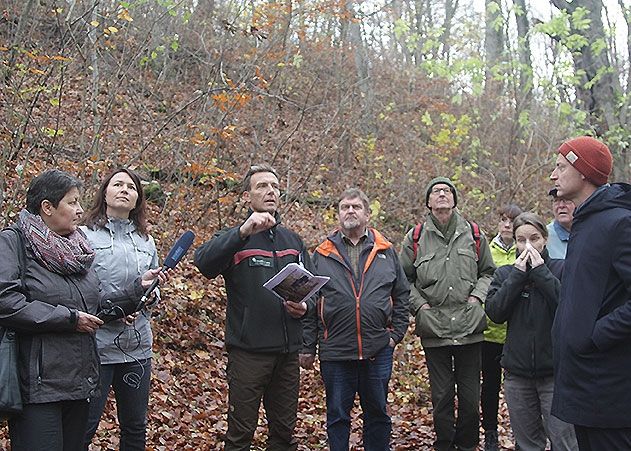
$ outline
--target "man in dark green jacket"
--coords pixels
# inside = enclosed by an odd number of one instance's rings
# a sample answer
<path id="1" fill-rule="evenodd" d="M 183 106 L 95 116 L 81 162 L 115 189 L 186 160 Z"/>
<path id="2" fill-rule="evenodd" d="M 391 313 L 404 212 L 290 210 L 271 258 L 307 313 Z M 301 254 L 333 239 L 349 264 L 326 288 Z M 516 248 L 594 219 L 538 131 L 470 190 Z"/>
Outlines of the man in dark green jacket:
<path id="1" fill-rule="evenodd" d="M 313 257 L 314 268 L 318 275 L 331 277 L 321 291 L 317 305 L 317 317 L 310 307 L 304 329 L 304 346 L 301 364 L 308 369 L 313 365 L 316 349 L 319 345 L 320 367 L 326 391 L 328 443 L 330 451 L 347 451 L 349 446 L 350 426 L 350 414 L 356 394 L 359 394 L 363 415 L 363 442 L 365 451 L 382 451 L 390 449 L 391 421 L 387 411 L 387 397 L 394 348 L 402 339 L 408 327 L 408 305 L 409 287 L 393 246 L 377 230 L 367 227 L 370 216 L 369 200 L 360 189 L 350 188 L 341 195 L 338 212 L 340 227 L 318 247 Z"/>
<path id="2" fill-rule="evenodd" d="M 487 240 L 477 227 L 463 218 L 455 209 L 458 200 L 455 185 L 446 177 L 437 177 L 430 182 L 426 190 L 425 200 L 430 213 L 415 244 L 414 229 L 410 230 L 404 239 L 400 256 L 402 265 L 411 285 L 410 310 L 416 321 L 416 334 L 420 336 L 425 353 L 429 374 L 433 408 L 434 427 L 436 435 L 435 447 L 437 451 L 457 449 L 475 451 L 479 441 L 479 421 L 481 346 L 486 325 L 486 319 L 482 303 L 485 299 L 495 268 Z M 458 419 L 455 418 L 454 405 L 456 386 L 458 391 Z"/>
<path id="3" fill-rule="evenodd" d="M 213 278 L 221 274 L 225 281 L 227 297 L 226 328 L 226 346 L 228 353 L 227 375 L 229 388 L 228 429 L 225 440 L 225 451 L 249 450 L 258 421 L 259 408 L 262 398 L 269 427 L 268 449 L 288 451 L 297 450 L 297 443 L 293 436 L 296 420 L 299 383 L 299 366 L 298 355 L 302 342 L 302 328 L 300 319 L 307 310 L 306 302 L 282 301 L 262 285 L 289 263 L 304 263 L 309 269 L 310 260 L 304 244 L 297 234 L 282 226 L 277 211 L 279 199 L 279 182 L 275 171 L 269 164 L 250 167 L 243 182 L 243 198 L 251 208 L 247 218 L 242 224 L 220 232 L 195 251 L 195 264 L 206 277 Z"/>

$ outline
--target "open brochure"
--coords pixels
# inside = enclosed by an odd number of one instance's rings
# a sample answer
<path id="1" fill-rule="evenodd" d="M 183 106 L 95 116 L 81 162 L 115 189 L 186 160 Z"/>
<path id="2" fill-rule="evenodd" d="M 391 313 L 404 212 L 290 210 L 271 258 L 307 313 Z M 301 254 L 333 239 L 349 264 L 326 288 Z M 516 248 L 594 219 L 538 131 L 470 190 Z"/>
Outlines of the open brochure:
<path id="1" fill-rule="evenodd" d="M 291 300 L 295 302 L 300 302 L 306 300 L 328 282 L 329 277 L 321 276 L 315 276 L 307 270 L 302 265 L 295 263 L 291 263 L 286 266 L 277 274 L 265 283 L 263 286 L 271 291 L 283 300 Z"/>

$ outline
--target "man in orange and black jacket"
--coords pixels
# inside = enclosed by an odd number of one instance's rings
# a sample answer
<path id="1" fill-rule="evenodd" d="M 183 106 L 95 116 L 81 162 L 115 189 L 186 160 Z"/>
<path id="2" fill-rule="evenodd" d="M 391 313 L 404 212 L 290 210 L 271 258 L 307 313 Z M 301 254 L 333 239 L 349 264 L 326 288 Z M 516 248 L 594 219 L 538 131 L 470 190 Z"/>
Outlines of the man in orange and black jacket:
<path id="1" fill-rule="evenodd" d="M 352 188 L 342 193 L 338 208 L 340 227 L 317 248 L 313 257 L 314 269 L 318 275 L 331 277 L 321 290 L 316 309 L 309 308 L 309 313 L 304 320 L 304 347 L 300 358 L 302 367 L 310 368 L 314 364 L 316 348 L 319 347 L 320 368 L 325 385 L 327 409 L 327 433 L 330 451 L 348 450 L 350 430 L 350 413 L 356 394 L 359 394 L 363 415 L 363 442 L 365 451 L 381 451 L 390 448 L 391 421 L 386 408 L 389 379 L 391 375 L 394 346 L 402 340 L 408 326 L 408 308 L 409 286 L 394 247 L 377 230 L 367 227 L 370 216 L 368 197 L 360 189 Z"/>

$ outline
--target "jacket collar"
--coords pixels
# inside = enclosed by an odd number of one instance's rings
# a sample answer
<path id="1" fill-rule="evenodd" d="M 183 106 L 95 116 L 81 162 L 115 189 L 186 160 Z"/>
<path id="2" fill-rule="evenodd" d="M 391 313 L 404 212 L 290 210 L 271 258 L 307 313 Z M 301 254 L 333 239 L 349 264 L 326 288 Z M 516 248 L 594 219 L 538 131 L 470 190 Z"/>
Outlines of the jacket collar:
<path id="1" fill-rule="evenodd" d="M 281 224 L 281 217 L 278 211 L 275 211 L 273 215 L 276 221 L 275 227 Z M 248 211 L 246 216 L 246 220 L 255 212 L 250 208 L 248 208 Z"/>
<path id="2" fill-rule="evenodd" d="M 511 245 L 507 246 L 502 240 L 499 234 L 492 239 L 491 246 L 500 249 L 506 253 L 508 253 L 512 251 L 515 246 L 515 245 L 514 241 Z"/>
<path id="3" fill-rule="evenodd" d="M 340 230 L 336 229 L 327 239 L 316 248 L 316 252 L 326 257 L 334 256 L 334 257 L 343 262 L 344 260 L 338 249 L 338 245 L 343 246 L 341 237 L 342 235 Z M 369 268 L 378 252 L 391 248 L 392 245 L 380 232 L 373 228 L 368 228 L 368 240 L 372 241 L 372 248 L 364 267 L 364 272 Z"/>
<path id="4" fill-rule="evenodd" d="M 124 219 L 118 218 L 108 217 L 106 222 L 103 226 L 112 234 L 116 234 L 123 233 L 121 234 L 133 233 L 136 229 L 136 227 L 132 220 L 128 219 Z"/>
<path id="5" fill-rule="evenodd" d="M 566 230 L 557 220 L 554 220 L 552 224 L 554 224 L 552 226 L 558 237 L 561 241 L 568 241 L 570 236 L 570 231 Z"/>

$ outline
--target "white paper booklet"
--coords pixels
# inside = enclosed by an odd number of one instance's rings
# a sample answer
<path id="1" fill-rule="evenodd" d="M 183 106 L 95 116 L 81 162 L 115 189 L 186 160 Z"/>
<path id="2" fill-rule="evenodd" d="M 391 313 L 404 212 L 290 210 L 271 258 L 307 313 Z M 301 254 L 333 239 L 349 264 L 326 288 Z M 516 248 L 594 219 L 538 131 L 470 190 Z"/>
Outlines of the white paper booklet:
<path id="1" fill-rule="evenodd" d="M 286 266 L 277 274 L 265 283 L 263 286 L 271 291 L 283 300 L 291 300 L 295 302 L 300 302 L 306 300 L 328 282 L 329 277 L 321 276 L 315 276 L 307 270 L 302 265 L 295 263 L 291 263 Z"/>

